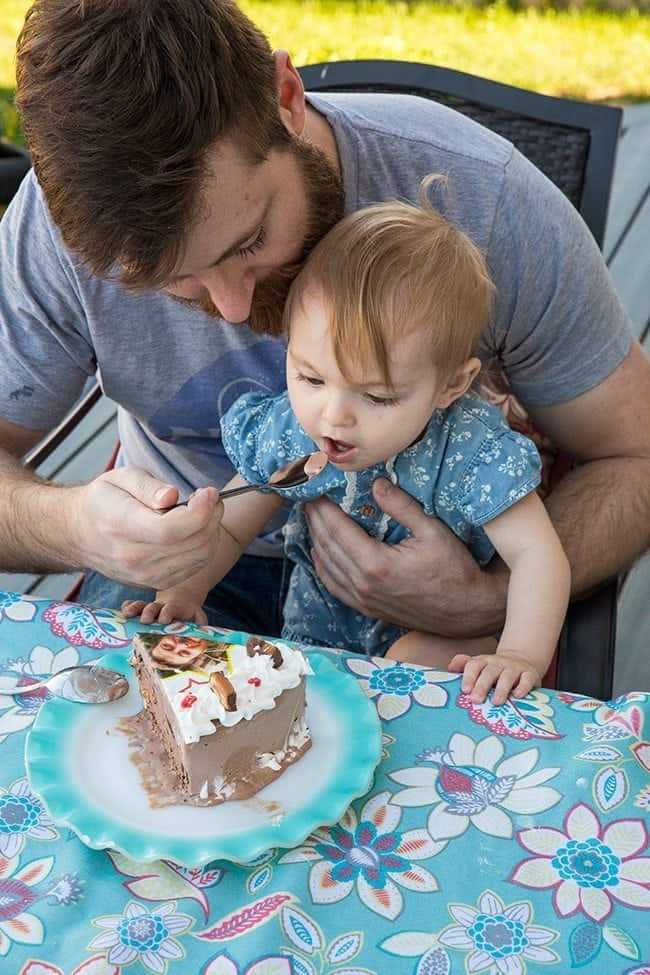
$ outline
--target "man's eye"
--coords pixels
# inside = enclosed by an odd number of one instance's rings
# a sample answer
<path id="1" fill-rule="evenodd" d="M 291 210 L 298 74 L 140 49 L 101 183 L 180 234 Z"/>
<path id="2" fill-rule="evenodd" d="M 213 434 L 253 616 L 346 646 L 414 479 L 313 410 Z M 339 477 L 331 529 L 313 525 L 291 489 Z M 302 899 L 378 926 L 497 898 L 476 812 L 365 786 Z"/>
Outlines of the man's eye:
<path id="1" fill-rule="evenodd" d="M 399 401 L 397 397 L 387 397 L 377 396 L 367 393 L 366 392 L 365 397 L 369 402 L 375 405 L 385 406 L 396 405 Z"/>
<path id="2" fill-rule="evenodd" d="M 253 242 L 247 245 L 242 247 L 237 250 L 237 256 L 242 257 L 248 256 L 253 254 L 263 246 L 266 240 L 266 231 L 264 226 L 261 226 L 257 236 Z"/>

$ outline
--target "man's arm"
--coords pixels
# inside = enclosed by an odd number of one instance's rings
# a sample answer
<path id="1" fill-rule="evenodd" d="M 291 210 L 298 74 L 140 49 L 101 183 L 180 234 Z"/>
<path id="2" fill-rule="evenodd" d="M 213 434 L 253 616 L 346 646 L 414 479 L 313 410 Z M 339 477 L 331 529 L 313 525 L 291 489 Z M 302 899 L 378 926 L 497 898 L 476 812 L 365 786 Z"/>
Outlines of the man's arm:
<path id="1" fill-rule="evenodd" d="M 567 403 L 529 411 L 538 427 L 580 462 L 548 498 L 547 507 L 570 561 L 574 595 L 579 595 L 632 563 L 650 544 L 650 362 L 636 342 L 625 360 L 600 385 Z M 404 626 L 452 636 L 476 636 L 494 633 L 504 622 L 509 572 L 498 558 L 482 571 L 464 546 L 442 522 L 426 517 L 417 502 L 384 480 L 375 484 L 375 498 L 381 508 L 411 531 L 412 537 L 396 546 L 383 545 L 370 538 L 336 506 L 322 499 L 307 506 L 316 567 L 322 581 L 338 599 L 367 615 L 392 621 Z"/>
<path id="2" fill-rule="evenodd" d="M 547 435 L 559 448 L 575 457 L 579 463 L 559 484 L 547 500 L 547 507 L 571 564 L 574 595 L 584 594 L 602 581 L 627 567 L 650 546 L 650 360 L 635 341 L 627 357 L 615 371 L 598 386 L 567 403 L 528 410 L 536 427 Z"/>
<path id="3" fill-rule="evenodd" d="M 0 419 L 0 567 L 6 571 L 59 572 L 90 568 L 129 584 L 154 588 L 164 588 L 182 581 L 207 563 L 215 546 L 222 509 L 215 489 L 207 488 L 197 493 L 187 505 L 162 516 L 157 510 L 174 504 L 179 494 L 175 488 L 160 482 L 139 468 L 121 468 L 107 473 L 86 484 L 58 485 L 47 483 L 22 466 L 19 458 L 42 437 L 43 431 L 31 430 Z"/>

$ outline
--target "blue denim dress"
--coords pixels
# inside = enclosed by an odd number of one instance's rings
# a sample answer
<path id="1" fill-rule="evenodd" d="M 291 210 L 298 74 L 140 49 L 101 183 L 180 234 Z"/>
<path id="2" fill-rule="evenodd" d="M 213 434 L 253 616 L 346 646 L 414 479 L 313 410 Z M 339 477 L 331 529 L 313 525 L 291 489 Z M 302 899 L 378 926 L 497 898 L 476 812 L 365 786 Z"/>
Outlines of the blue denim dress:
<path id="1" fill-rule="evenodd" d="M 314 480 L 282 493 L 294 501 L 284 530 L 286 554 L 295 563 L 284 608 L 283 637 L 313 645 L 333 646 L 381 656 L 405 630 L 392 624 L 364 616 L 333 597 L 318 579 L 310 555 L 310 538 L 302 502 L 326 495 L 376 540 L 391 544 L 402 542 L 411 533 L 376 506 L 371 489 L 374 480 L 383 476 L 413 496 L 427 515 L 441 519 L 468 547 L 481 566 L 487 563 L 495 552 L 482 526 L 538 487 L 542 465 L 536 447 L 529 439 L 511 430 L 497 408 L 472 395 L 465 395 L 445 410 L 435 410 L 421 439 L 397 455 L 362 471 L 344 472 L 329 464 Z M 285 394 L 249 393 L 239 398 L 224 416 L 221 425 L 223 444 L 233 464 L 246 481 L 262 488 L 278 467 L 319 448 L 300 426 Z"/>

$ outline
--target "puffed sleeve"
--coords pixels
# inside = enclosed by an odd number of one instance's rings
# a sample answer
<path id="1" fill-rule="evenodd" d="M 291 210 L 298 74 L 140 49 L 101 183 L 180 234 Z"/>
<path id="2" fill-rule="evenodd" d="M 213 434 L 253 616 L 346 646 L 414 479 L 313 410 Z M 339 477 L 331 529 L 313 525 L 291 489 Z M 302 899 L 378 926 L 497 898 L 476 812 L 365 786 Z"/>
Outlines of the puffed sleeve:
<path id="1" fill-rule="evenodd" d="M 467 522 L 475 526 L 480 526 L 490 521 L 520 500 L 537 487 L 541 479 L 541 460 L 535 444 L 528 438 L 507 428 L 494 431 L 489 431 L 478 446 L 465 470 L 460 483 L 459 509 Z"/>
<path id="2" fill-rule="evenodd" d="M 237 471 L 248 483 L 260 486 L 267 485 L 272 473 L 292 460 L 314 451 L 315 445 L 299 425 L 291 409 L 286 393 L 279 396 L 271 396 L 265 393 L 247 393 L 238 398 L 222 418 L 221 431 L 223 446 Z"/>

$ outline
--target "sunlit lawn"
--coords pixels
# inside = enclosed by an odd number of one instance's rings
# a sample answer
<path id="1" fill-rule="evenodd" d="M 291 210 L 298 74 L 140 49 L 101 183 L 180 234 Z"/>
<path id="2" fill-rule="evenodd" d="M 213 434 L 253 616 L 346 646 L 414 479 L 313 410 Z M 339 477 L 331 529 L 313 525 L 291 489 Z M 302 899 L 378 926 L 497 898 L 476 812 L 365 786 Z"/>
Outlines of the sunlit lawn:
<path id="1" fill-rule="evenodd" d="M 650 17 L 634 11 L 620 13 L 588 11 L 513 11 L 501 3 L 481 8 L 454 9 L 429 2 L 406 3 L 377 0 L 242 0 L 242 6 L 269 36 L 274 47 L 288 48 L 297 64 L 336 59 L 383 58 L 425 62 L 443 65 L 546 93 L 600 101 L 623 102 L 650 100 Z M 0 87 L 5 90 L 5 107 L 0 106 L 0 125 L 10 138 L 17 138 L 18 126 L 10 102 L 15 81 L 14 60 L 15 41 L 30 0 L 0 0 Z"/>

